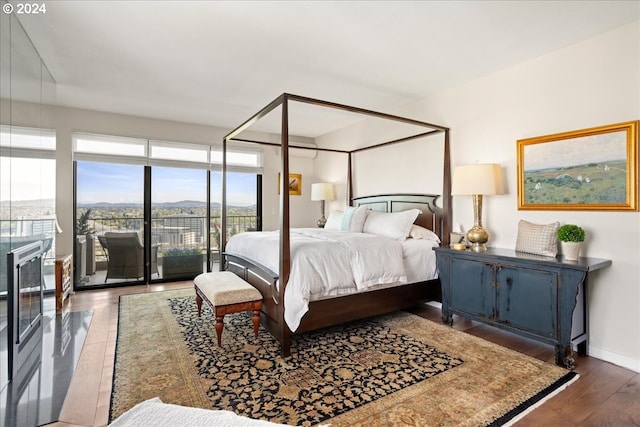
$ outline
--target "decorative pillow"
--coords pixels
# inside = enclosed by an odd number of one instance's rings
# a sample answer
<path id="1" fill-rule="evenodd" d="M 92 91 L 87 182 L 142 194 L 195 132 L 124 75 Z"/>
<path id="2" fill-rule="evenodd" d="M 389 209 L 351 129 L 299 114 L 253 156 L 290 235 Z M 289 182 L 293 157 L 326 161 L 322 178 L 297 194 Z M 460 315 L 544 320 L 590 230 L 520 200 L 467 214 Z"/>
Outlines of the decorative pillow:
<path id="1" fill-rule="evenodd" d="M 516 244 L 516 251 L 552 257 L 556 257 L 558 249 L 557 238 L 557 230 L 560 222 L 556 222 L 544 225 L 531 223 L 520 219 L 518 226 L 518 232 Z"/>
<path id="2" fill-rule="evenodd" d="M 410 229 L 409 237 L 415 239 L 424 239 L 431 240 L 435 241 L 439 243 L 441 242 L 438 236 L 432 231 L 420 226 L 413 224 Z"/>
<path id="3" fill-rule="evenodd" d="M 344 213 L 344 211 L 335 210 L 330 212 L 330 213 L 324 228 L 330 230 L 342 230 L 342 224 Z"/>
<path id="4" fill-rule="evenodd" d="M 373 234 L 383 235 L 397 240 L 404 241 L 409 236 L 411 227 L 420 212 L 417 208 L 405 211 L 389 213 L 373 211 L 369 212 L 364 225 L 363 232 Z"/>
<path id="5" fill-rule="evenodd" d="M 363 227 L 368 214 L 368 208 L 365 206 L 361 206 L 357 207 L 347 207 L 344 212 L 342 220 L 341 228 L 343 231 L 358 232 L 363 232 Z"/>

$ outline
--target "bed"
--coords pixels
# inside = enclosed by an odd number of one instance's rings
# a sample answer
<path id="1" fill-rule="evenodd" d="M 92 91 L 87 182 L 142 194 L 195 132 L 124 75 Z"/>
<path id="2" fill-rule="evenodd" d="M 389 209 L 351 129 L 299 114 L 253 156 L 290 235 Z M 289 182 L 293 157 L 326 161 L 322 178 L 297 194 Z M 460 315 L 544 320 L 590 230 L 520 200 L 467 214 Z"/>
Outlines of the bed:
<path id="1" fill-rule="evenodd" d="M 451 229 L 449 147 L 448 128 L 387 114 L 289 94 L 283 94 L 225 137 L 223 141 L 222 192 L 223 205 L 226 205 L 226 157 L 227 143 L 234 140 L 274 146 L 273 142 L 245 139 L 238 136 L 250 126 L 276 108 L 280 108 L 282 116 L 282 130 L 278 147 L 282 152 L 281 174 L 288 177 L 289 169 L 288 103 L 294 101 L 371 116 L 393 122 L 409 123 L 420 130 L 414 134 L 344 152 L 348 157 L 347 168 L 347 210 L 363 209 L 380 219 L 386 215 L 406 217 L 410 212 L 417 212 L 411 222 L 419 230 L 434 235 L 434 239 L 415 239 L 407 234 L 408 239 L 388 239 L 403 242 L 402 247 L 414 244 L 416 240 L 432 240 L 419 250 L 433 257 L 431 247 L 447 243 Z M 223 209 L 220 243 L 224 249 L 220 269 L 233 272 L 258 289 L 263 296 L 262 324 L 280 343 L 282 356 L 291 355 L 291 339 L 292 335 L 411 307 L 421 302 L 440 299 L 440 285 L 436 274 L 432 273 L 428 276 L 375 278 L 365 286 L 356 286 L 356 290 L 339 291 L 323 295 L 313 295 L 305 302 L 302 315 L 290 316 L 292 310 L 287 310 L 287 301 L 291 301 L 288 290 L 291 279 L 300 283 L 301 272 L 296 271 L 298 238 L 306 242 L 313 239 L 320 240 L 322 245 L 335 244 L 347 234 L 328 230 L 294 229 L 290 228 L 289 194 L 285 191 L 280 193 L 280 228 L 265 237 L 270 246 L 260 252 L 273 254 L 267 258 L 239 249 L 243 244 L 236 244 L 236 235 L 227 242 L 225 209 Z M 379 147 L 383 145 L 395 144 L 435 133 L 442 133 L 444 139 L 443 194 L 394 194 L 353 197 L 352 156 L 355 152 Z M 369 230 L 360 230 L 361 239 L 369 239 Z M 373 268 L 359 267 L 369 275 Z M 342 246 L 352 247 L 350 243 L 340 242 Z M 291 144 L 292 148 L 306 148 Z M 266 234 L 257 231 L 256 236 Z M 278 254 L 274 259 L 273 250 Z"/>

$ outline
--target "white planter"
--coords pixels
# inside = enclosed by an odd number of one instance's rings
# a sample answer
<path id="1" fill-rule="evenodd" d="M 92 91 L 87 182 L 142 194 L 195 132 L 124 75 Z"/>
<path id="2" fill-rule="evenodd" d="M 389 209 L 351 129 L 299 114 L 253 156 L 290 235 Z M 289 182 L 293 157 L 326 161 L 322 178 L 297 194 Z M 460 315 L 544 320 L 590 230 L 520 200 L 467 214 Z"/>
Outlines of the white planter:
<path id="1" fill-rule="evenodd" d="M 564 242 L 560 241 L 561 245 L 562 253 L 565 259 L 569 261 L 577 261 L 579 257 L 580 247 L 581 242 Z"/>

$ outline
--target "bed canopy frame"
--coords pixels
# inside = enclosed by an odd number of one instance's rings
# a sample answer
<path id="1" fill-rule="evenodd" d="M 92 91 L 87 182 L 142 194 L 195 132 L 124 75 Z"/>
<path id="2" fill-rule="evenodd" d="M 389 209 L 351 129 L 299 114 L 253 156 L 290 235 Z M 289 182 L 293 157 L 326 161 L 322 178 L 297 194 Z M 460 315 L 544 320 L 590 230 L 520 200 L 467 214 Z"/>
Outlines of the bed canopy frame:
<path id="1" fill-rule="evenodd" d="M 222 202 L 220 247 L 225 249 L 227 240 L 227 143 L 233 141 L 278 147 L 281 151 L 281 181 L 289 176 L 289 148 L 347 154 L 347 204 L 390 204 L 423 203 L 438 219 L 439 224 L 429 227 L 438 233 L 444 246 L 449 243 L 452 219 L 451 204 L 451 186 L 449 128 L 408 118 L 312 98 L 283 93 L 224 137 L 222 159 Z M 398 195 L 353 198 L 352 156 L 359 152 L 443 133 L 443 181 L 442 195 L 403 195 L 399 200 Z M 403 137 L 372 144 L 351 150 L 305 146 L 290 142 L 289 121 L 289 105 L 291 101 L 319 107 L 358 114 L 366 118 L 374 117 L 392 123 L 400 123 L 415 126 L 419 131 Z M 284 294 L 290 273 L 290 224 L 289 191 L 280 191 L 279 197 L 280 211 L 279 221 L 280 239 L 279 272 L 275 273 L 250 261 L 225 254 L 221 257 L 220 269 L 229 269 L 259 288 L 272 307 L 264 309 L 263 324 L 280 343 L 283 356 L 290 356 L 291 333 L 284 321 Z M 417 298 L 411 303 L 405 294 L 394 300 L 392 289 L 368 292 L 369 296 L 363 298 L 356 295 L 309 303 L 309 310 L 296 333 L 303 332 L 408 307 L 418 302 Z M 277 108 L 281 108 L 280 127 L 280 143 L 243 138 L 239 136 Z M 380 307 L 365 308 L 359 313 L 322 319 L 323 315 L 316 315 L 314 320 L 304 322 L 312 310 L 313 303 L 320 307 L 315 311 L 326 310 L 335 311 L 335 307 L 353 306 L 353 301 L 363 302 L 366 306 L 371 305 L 371 299 L 377 297 L 392 301 L 384 309 Z M 418 298 L 424 298 L 424 291 L 414 287 L 410 292 L 417 292 Z M 440 196 L 442 201 L 442 209 L 436 208 L 435 201 Z M 265 292 L 263 283 L 267 283 L 271 292 Z M 236 264 L 240 269 L 234 269 L 228 264 Z M 258 274 L 251 268 L 256 267 Z M 331 302 L 337 299 L 337 305 Z"/>

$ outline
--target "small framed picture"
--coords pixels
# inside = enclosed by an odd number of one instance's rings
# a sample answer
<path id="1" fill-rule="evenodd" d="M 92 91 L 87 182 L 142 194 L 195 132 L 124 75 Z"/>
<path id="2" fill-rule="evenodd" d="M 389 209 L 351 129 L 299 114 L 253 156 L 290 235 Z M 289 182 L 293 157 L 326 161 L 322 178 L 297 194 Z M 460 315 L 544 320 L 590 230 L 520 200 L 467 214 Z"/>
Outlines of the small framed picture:
<path id="1" fill-rule="evenodd" d="M 302 174 L 296 174 L 290 173 L 289 176 L 288 182 L 289 194 L 292 195 L 298 195 L 298 196 L 302 194 Z M 280 175 L 282 174 L 278 173 L 278 194 L 280 194 Z"/>

